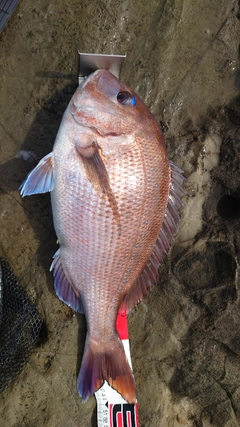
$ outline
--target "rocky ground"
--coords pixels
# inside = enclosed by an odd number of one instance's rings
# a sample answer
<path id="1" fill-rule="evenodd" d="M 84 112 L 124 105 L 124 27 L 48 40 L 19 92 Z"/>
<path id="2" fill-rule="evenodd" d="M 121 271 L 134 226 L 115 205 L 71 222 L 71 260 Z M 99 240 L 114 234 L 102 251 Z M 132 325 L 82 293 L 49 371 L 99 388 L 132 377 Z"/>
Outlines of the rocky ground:
<path id="1" fill-rule="evenodd" d="M 77 51 L 87 52 L 127 54 L 121 76 L 144 100 L 163 127 L 170 159 L 183 169 L 188 179 L 181 224 L 171 251 L 162 264 L 158 281 L 152 293 L 130 315 L 129 322 L 133 368 L 137 384 L 140 427 L 153 427 L 236 427 L 240 425 L 240 307 L 239 291 L 240 211 L 239 161 L 240 157 L 240 106 L 239 97 L 240 77 L 238 52 L 240 16 L 238 2 L 218 0 L 193 2 L 189 0 L 131 1 L 83 1 L 22 0 L 0 36 L 0 204 L 1 226 L 0 254 L 9 260 L 20 282 L 40 312 L 47 326 L 48 337 L 34 352 L 29 363 L 13 385 L 0 395 L 0 418 L 2 427 L 75 427 L 96 426 L 96 405 L 94 397 L 82 405 L 76 390 L 76 378 L 82 355 L 85 336 L 85 319 L 61 303 L 54 294 L 52 276 L 48 269 L 57 247 L 48 195 L 36 196 L 22 200 L 17 188 L 36 163 L 14 157 L 21 150 L 32 150 L 38 160 L 50 151 L 65 108 L 77 85 Z"/>

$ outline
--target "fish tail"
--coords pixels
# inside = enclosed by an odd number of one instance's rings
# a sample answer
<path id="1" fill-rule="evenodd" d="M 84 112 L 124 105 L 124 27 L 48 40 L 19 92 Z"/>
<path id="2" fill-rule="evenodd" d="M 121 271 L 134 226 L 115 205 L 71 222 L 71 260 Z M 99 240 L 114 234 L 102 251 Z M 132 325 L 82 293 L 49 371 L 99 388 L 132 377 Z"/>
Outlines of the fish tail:
<path id="1" fill-rule="evenodd" d="M 105 380 L 109 383 L 109 385 L 122 395 L 123 398 L 130 403 L 134 403 L 136 400 L 136 386 L 132 371 L 127 361 L 123 346 L 117 334 L 112 340 L 108 343 L 106 349 L 87 338 L 80 371 L 77 383 L 78 392 L 84 402 L 96 391 L 102 386 Z"/>

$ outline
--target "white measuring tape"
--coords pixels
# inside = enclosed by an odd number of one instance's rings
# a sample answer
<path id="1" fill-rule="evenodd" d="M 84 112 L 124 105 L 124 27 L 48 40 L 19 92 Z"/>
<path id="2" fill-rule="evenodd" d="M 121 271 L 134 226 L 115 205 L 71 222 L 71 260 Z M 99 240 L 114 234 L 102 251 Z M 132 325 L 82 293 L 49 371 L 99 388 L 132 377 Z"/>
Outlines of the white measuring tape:
<path id="1" fill-rule="evenodd" d="M 97 415 L 98 427 L 139 427 L 138 420 L 138 406 L 137 402 L 130 404 L 115 390 L 105 381 L 103 385 L 95 394 L 97 402 Z M 128 363 L 132 369 L 128 332 L 127 316 L 125 310 L 121 310 L 118 315 L 116 323 L 116 328 L 123 344 Z"/>

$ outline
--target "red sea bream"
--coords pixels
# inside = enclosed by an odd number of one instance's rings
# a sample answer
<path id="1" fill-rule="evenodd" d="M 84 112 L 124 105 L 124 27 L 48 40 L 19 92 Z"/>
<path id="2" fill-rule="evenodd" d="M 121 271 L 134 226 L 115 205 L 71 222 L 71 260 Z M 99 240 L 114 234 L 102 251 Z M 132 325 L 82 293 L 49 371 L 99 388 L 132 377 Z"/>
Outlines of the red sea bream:
<path id="1" fill-rule="evenodd" d="M 128 311 L 141 301 L 155 282 L 162 255 L 168 250 L 179 219 L 177 211 L 181 204 L 183 176 L 181 170 L 169 161 L 162 132 L 150 111 L 132 89 L 105 70 L 97 70 L 78 87 L 66 110 L 51 153 L 44 157 L 23 183 L 20 191 L 23 196 L 50 191 L 54 224 L 60 247 L 56 253 L 51 267 L 54 271 L 54 285 L 58 297 L 75 310 L 85 314 L 88 329 L 83 358 L 77 384 L 78 390 L 84 401 L 98 389 L 105 380 L 130 403 L 136 400 L 136 387 L 131 369 L 126 359 L 123 346 L 116 330 L 116 318 L 120 308 L 125 305 Z"/>

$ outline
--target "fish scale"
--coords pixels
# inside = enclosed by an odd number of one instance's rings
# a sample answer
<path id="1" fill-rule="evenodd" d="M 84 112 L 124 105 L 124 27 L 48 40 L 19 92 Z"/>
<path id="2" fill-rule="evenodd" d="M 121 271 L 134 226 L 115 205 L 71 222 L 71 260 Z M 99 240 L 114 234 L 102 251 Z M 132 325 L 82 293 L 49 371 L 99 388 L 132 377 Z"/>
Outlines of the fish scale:
<path id="1" fill-rule="evenodd" d="M 86 79 L 75 92 L 66 110 L 51 154 L 42 159 L 23 184 L 21 190 L 23 196 L 51 190 L 51 197 L 54 225 L 60 246 L 54 257 L 51 268 L 54 272 L 54 287 L 59 298 L 75 310 L 85 314 L 88 328 L 82 362 L 77 384 L 78 390 L 84 401 L 96 391 L 106 381 L 130 403 L 134 403 L 136 399 L 136 387 L 131 368 L 126 359 L 124 349 L 116 328 L 116 319 L 119 311 L 130 310 L 144 298 L 155 282 L 163 253 L 169 249 L 179 218 L 177 211 L 181 205 L 182 187 L 183 180 L 182 171 L 169 162 L 162 133 L 154 117 L 133 90 L 105 70 L 98 70 Z"/>

